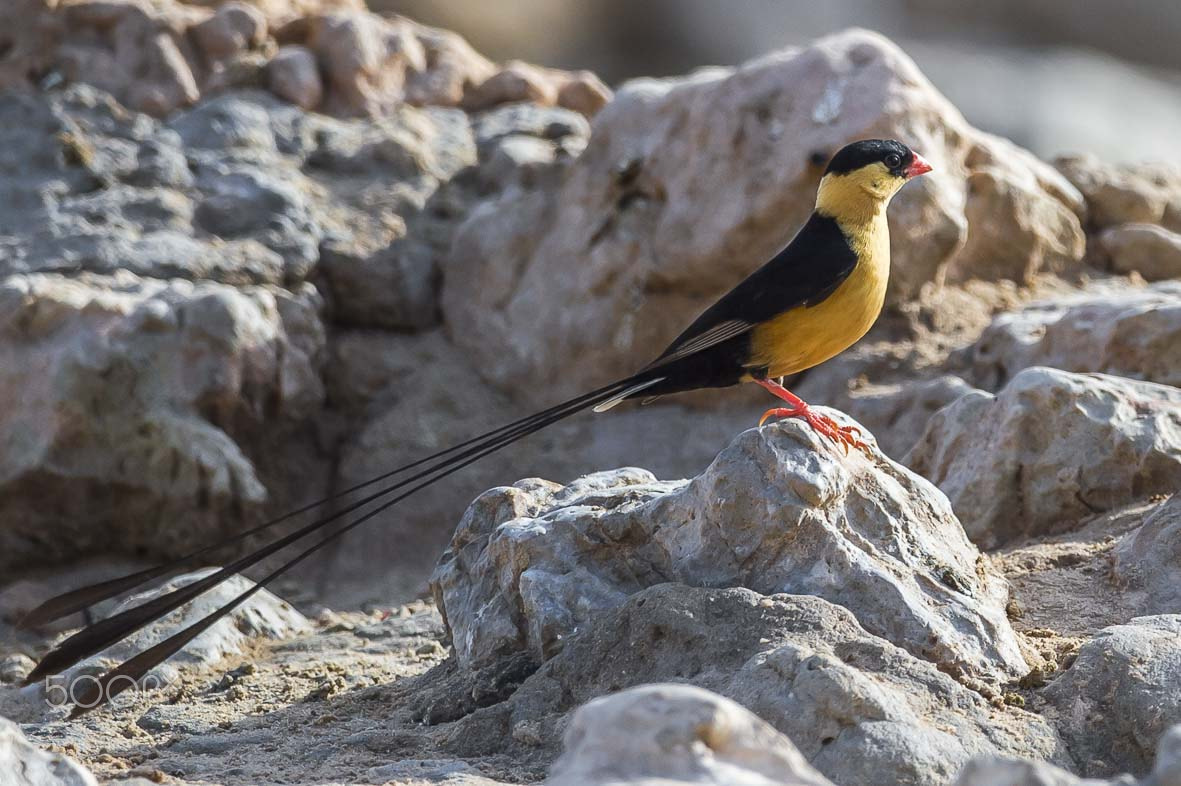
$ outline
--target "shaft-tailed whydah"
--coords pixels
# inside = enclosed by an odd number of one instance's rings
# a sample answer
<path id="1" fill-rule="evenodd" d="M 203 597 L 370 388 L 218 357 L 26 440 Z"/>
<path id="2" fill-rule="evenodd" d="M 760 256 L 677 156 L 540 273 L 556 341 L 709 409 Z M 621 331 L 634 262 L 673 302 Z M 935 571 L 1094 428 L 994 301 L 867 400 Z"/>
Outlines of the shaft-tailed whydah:
<path id="1" fill-rule="evenodd" d="M 886 209 L 891 198 L 907 181 L 932 169 L 919 155 L 895 140 L 866 140 L 849 144 L 832 157 L 820 182 L 814 212 L 789 244 L 694 321 L 660 356 L 633 375 L 389 472 L 172 562 L 55 597 L 28 614 L 25 625 L 38 625 L 77 611 L 194 564 L 217 549 L 308 512 L 332 500 L 390 480 L 388 484 L 328 516 L 317 519 L 198 580 L 83 628 L 46 654 L 27 679 L 29 683 L 59 673 L 164 616 L 241 571 L 318 531 L 322 536 L 215 611 L 76 690 L 74 716 L 100 705 L 126 688 L 295 564 L 408 496 L 475 461 L 549 425 L 584 410 L 604 411 L 625 400 L 754 382 L 787 403 L 765 413 L 759 425 L 769 417 L 798 418 L 846 450 L 865 447 L 855 427 L 843 426 L 812 410 L 775 380 L 825 362 L 859 340 L 876 320 L 883 305 L 891 262 Z M 324 536 L 325 526 L 355 513 L 357 517 Z"/>

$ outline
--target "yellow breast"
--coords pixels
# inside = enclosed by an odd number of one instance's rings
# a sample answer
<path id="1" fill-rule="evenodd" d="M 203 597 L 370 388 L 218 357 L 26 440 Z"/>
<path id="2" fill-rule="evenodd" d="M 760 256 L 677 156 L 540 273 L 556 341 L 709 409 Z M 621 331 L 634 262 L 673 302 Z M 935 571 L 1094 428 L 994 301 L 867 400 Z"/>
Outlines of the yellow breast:
<path id="1" fill-rule="evenodd" d="M 890 266 L 889 236 L 884 211 L 866 226 L 851 229 L 841 226 L 859 260 L 851 273 L 824 301 L 814 305 L 792 308 L 752 331 L 751 368 L 768 368 L 768 376 L 775 377 L 790 375 L 819 364 L 839 354 L 864 336 L 877 318 L 883 306 Z"/>

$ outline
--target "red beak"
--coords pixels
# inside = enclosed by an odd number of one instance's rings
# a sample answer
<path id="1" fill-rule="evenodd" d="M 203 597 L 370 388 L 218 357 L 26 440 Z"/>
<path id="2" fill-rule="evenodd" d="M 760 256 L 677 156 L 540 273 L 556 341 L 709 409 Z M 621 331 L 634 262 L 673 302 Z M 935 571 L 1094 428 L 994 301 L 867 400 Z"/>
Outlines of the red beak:
<path id="1" fill-rule="evenodd" d="M 905 175 L 908 179 L 916 177 L 932 171 L 933 167 L 917 153 L 913 153 L 913 161 L 904 172 Z"/>

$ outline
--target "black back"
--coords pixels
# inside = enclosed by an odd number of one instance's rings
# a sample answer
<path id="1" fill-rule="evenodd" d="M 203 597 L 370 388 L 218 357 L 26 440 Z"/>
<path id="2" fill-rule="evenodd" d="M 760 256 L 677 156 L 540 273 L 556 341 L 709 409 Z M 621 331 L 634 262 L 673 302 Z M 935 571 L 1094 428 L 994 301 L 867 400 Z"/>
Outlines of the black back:
<path id="1" fill-rule="evenodd" d="M 719 300 L 688 327 L 651 366 L 667 373 L 667 379 L 641 395 L 658 395 L 703 387 L 722 387 L 737 384 L 745 373 L 759 374 L 763 370 L 750 368 L 746 365 L 751 353 L 749 329 L 722 342 L 662 365 L 663 360 L 676 353 L 679 348 L 717 326 L 732 321 L 741 321 L 751 328 L 794 308 L 811 306 L 824 300 L 851 274 L 858 260 L 835 220 L 814 212 L 792 241 L 774 257 Z"/>

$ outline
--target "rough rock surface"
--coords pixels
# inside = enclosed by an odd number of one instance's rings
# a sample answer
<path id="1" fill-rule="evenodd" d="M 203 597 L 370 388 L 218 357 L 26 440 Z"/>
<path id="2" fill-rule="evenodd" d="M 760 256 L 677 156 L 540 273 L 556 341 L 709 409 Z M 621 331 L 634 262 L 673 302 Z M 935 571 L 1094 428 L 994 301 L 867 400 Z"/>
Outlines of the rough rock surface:
<path id="1" fill-rule="evenodd" d="M 627 85 L 616 101 L 594 76 L 486 60 L 453 34 L 366 13 L 357 0 L 0 2 L 0 85 L 23 88 L 0 96 L 0 636 L 0 714 L 20 720 L 34 745 L 79 759 L 103 780 L 146 783 L 536 783 L 546 776 L 578 706 L 631 685 L 674 681 L 717 691 L 764 719 L 834 783 L 948 784 L 957 777 L 1075 783 L 1065 771 L 1145 773 L 1178 701 L 1174 623 L 1176 608 L 1176 483 L 1177 287 L 1139 281 L 1170 273 L 1171 234 L 1181 230 L 1176 169 L 1060 162 L 1061 173 L 968 126 L 892 45 L 856 31 L 738 67 Z M 274 591 L 318 615 L 311 630 L 280 604 L 169 664 L 168 690 L 124 693 L 118 706 L 67 723 L 19 680 L 74 619 L 34 632 L 11 624 L 48 593 L 134 568 L 99 553 L 83 567 L 53 565 L 57 558 L 118 549 L 150 560 L 391 468 L 634 368 L 717 295 L 781 244 L 810 207 L 820 156 L 853 137 L 893 133 L 914 144 L 940 168 L 904 191 L 894 206 L 895 284 L 884 318 L 855 350 L 791 383 L 811 401 L 845 408 L 899 456 L 936 422 L 961 516 L 995 515 L 1007 545 L 978 554 L 935 490 L 880 457 L 841 456 L 796 423 L 743 435 L 711 470 L 705 465 L 763 410 L 760 390 L 685 397 L 569 420 L 454 478 L 341 544 L 318 574 L 288 576 Z M 533 473 L 565 482 L 594 468 L 640 465 L 558 486 L 534 480 L 480 498 L 448 562 L 484 570 L 476 595 L 446 597 L 449 620 L 505 647 L 488 660 L 450 658 L 442 617 L 421 605 L 388 611 L 386 603 L 413 596 L 473 492 Z M 1164 736 L 1143 786 L 1176 786 L 1179 732 Z M 318 613 L 351 580 L 372 612 Z M 1173 388 L 1027 369 L 1035 364 L 1122 375 Z M 1007 401 L 1020 416 L 1011 432 L 986 430 Z M 980 445 L 1014 447 L 973 464 Z"/>
<path id="2" fill-rule="evenodd" d="M 280 512 L 318 496 L 331 482 L 336 422 L 352 423 L 361 396 L 326 401 L 324 361 L 332 326 L 406 330 L 436 323 L 439 263 L 454 227 L 480 194 L 494 193 L 519 176 L 502 152 L 515 144 L 532 144 L 541 159 L 576 153 L 589 130 L 583 117 L 563 109 L 520 105 L 470 116 L 457 109 L 403 107 L 379 120 L 342 120 L 306 114 L 259 91 L 230 91 L 161 122 L 129 111 L 91 87 L 75 86 L 48 94 L 0 95 L 0 126 L 7 141 L 1 152 L 0 289 L 7 304 L 0 332 L 1 388 L 7 402 L 29 402 L 27 410 L 6 406 L 0 420 L 8 448 L 0 457 L 4 512 L 2 562 L 38 551 L 41 562 L 87 551 L 94 544 L 169 554 L 270 511 Z M 47 484 L 65 478 L 73 486 L 46 504 Z M 327 379 L 338 390 L 362 386 L 359 374 Z M 463 503 L 450 498 L 443 510 L 457 515 Z M 35 533 L 56 532 L 50 544 Z"/>
<path id="3" fill-rule="evenodd" d="M 1086 201 L 1088 221 L 1093 228 L 1102 229 L 1128 223 L 1142 223 L 1155 224 L 1176 231 L 1181 231 L 1181 169 L 1174 165 L 1158 163 L 1131 165 L 1118 165 L 1108 164 L 1091 155 L 1060 157 L 1054 164 L 1072 184 L 1082 193 Z"/>
<path id="4" fill-rule="evenodd" d="M 940 492 L 879 453 L 844 455 L 797 420 L 741 433 L 705 472 L 690 481 L 660 482 L 644 470 L 623 470 L 587 476 L 565 487 L 538 479 L 484 493 L 465 514 L 432 580 L 435 598 L 450 628 L 459 663 L 476 667 L 511 652 L 524 652 L 541 662 L 561 649 L 564 640 L 597 613 L 616 606 L 644 587 L 672 580 L 696 586 L 744 586 L 763 593 L 790 592 L 815 594 L 852 609 L 863 626 L 953 673 L 989 680 L 1021 675 L 1027 669 L 1004 615 L 1005 587 L 977 563 L 978 557 Z"/>
<path id="5" fill-rule="evenodd" d="M 1099 372 L 1181 387 L 1181 282 L 1163 282 L 1142 288 L 1095 287 L 1077 294 L 1035 302 L 997 316 L 972 345 L 961 352 L 972 382 L 987 390 L 998 390 L 1023 369 L 1032 366 L 1047 366 L 1073 372 Z"/>
<path id="6" fill-rule="evenodd" d="M 1157 742 L 1169 727 L 1181 721 L 1181 614 L 1136 617 L 1125 624 L 1106 628 L 1080 649 L 1074 664 L 1044 690 L 1044 697 L 1058 713 L 1058 726 L 1084 776 L 1107 776 L 1122 772 L 1144 775 L 1151 767 Z"/>
<path id="7" fill-rule="evenodd" d="M 1154 765 L 1150 774 L 1140 781 L 1130 775 L 1123 775 L 1113 780 L 1081 779 L 1052 765 L 1041 762 L 1010 760 L 984 757 L 974 760 L 967 765 L 956 780 L 953 786 L 1181 786 L 1181 724 L 1170 728 L 1160 740 Z"/>
<path id="8" fill-rule="evenodd" d="M 550 786 L 583 786 L 613 784 L 636 786 L 727 783 L 736 786 L 832 786 L 830 782 L 812 768 L 789 739 L 737 704 L 704 690 L 681 685 L 668 684 L 642 686 L 589 702 L 574 713 L 565 736 L 565 751 L 555 764 L 546 783 Z"/>
<path id="9" fill-rule="evenodd" d="M 948 496 L 970 538 L 984 548 L 991 548 L 1023 535 L 1046 534 L 1070 529 L 1088 515 L 1122 506 L 1155 493 L 1172 493 L 1181 481 L 1181 389 L 1098 374 L 1079 375 L 1036 366 L 1019 372 L 996 396 L 979 390 L 960 398 L 931 417 L 926 432 L 905 459 L 907 465 L 937 485 Z"/>
<path id="10" fill-rule="evenodd" d="M 613 610 L 598 615 L 568 638 L 564 648 L 524 681 L 507 701 L 478 710 L 461 722 L 464 756 L 481 752 L 495 733 L 511 735 L 510 751 L 526 757 L 552 747 L 568 713 L 584 701 L 628 687 L 653 682 L 687 682 L 735 700 L 786 735 L 810 763 L 835 783 L 945 784 L 972 755 L 1022 755 L 1065 762 L 1056 733 L 1043 721 L 1014 708 L 997 708 L 935 667 L 886 641 L 867 633 L 847 610 L 813 596 L 763 595 L 744 589 L 708 589 L 666 584 L 644 589 Z M 457 708 L 436 698 L 423 709 L 428 720 L 452 717 Z M 478 681 L 462 693 L 477 696 L 491 689 Z"/>
<path id="11" fill-rule="evenodd" d="M 0 88 L 25 88 L 47 73 L 56 81 L 88 83 L 112 94 L 127 107 L 161 117 L 225 89 L 265 86 L 302 107 L 344 116 L 381 116 L 400 104 L 454 106 L 462 103 L 478 110 L 514 101 L 532 101 L 593 115 L 610 97 L 610 90 L 592 74 L 541 68 L 515 62 L 499 67 L 472 49 L 460 36 L 400 18 L 386 19 L 368 12 L 360 0 L 261 0 L 218 2 L 207 0 L 77 0 L 67 3 L 36 0 L 22 2 L 5 18 L 23 45 L 5 53 L 0 71 Z"/>
<path id="12" fill-rule="evenodd" d="M 268 494 L 248 450 L 258 456 L 282 422 L 297 423 L 319 407 L 323 396 L 318 366 L 325 338 L 316 313 L 320 300 L 310 287 L 293 292 L 271 287 L 236 288 L 209 282 L 163 281 L 123 274 L 68 279 L 56 274 L 13 275 L 0 280 L 0 394 L 9 404 L 0 411 L 0 433 L 6 449 L 0 453 L 1 540 L 4 568 L 111 549 L 186 550 L 227 528 L 243 511 L 264 504 Z"/>
<path id="13" fill-rule="evenodd" d="M 1181 609 L 1181 494 L 1175 494 L 1144 517 L 1143 522 L 1135 531 L 1124 536 L 1115 548 L 1113 572 L 1127 590 L 1142 593 L 1141 612 L 1145 614 L 1175 613 Z"/>
<path id="14" fill-rule="evenodd" d="M 973 130 L 900 51 L 878 35 L 852 31 L 825 39 L 804 50 L 769 56 L 735 69 L 708 69 L 681 80 L 638 80 L 627 85 L 595 119 L 588 149 L 545 190 L 508 191 L 473 213 L 458 232 L 449 261 L 442 305 L 453 335 L 473 356 L 498 356 L 501 362 L 480 371 L 498 387 L 567 394 L 633 371 L 627 364 L 652 358 L 699 312 L 778 249 L 810 212 L 823 160 L 845 142 L 869 136 L 895 136 L 906 140 L 933 162 L 936 171 L 899 193 L 890 212 L 894 251 L 893 298 L 913 297 L 928 281 L 976 279 L 1023 279 L 1037 271 L 1070 268 L 1083 256 L 1082 197 L 1059 173 L 1009 144 Z"/>
<path id="15" fill-rule="evenodd" d="M 1132 223 L 1108 229 L 1099 236 L 1099 243 L 1103 251 L 1110 259 L 1112 269 L 1121 274 L 1137 273 L 1147 280 L 1152 281 L 1181 277 L 1181 235 L 1156 225 Z"/>
<path id="16" fill-rule="evenodd" d="M 96 779 L 88 770 L 72 759 L 59 753 L 48 752 L 30 743 L 16 724 L 0 717 L 0 773 L 4 774 L 4 786 L 96 786 Z"/>

